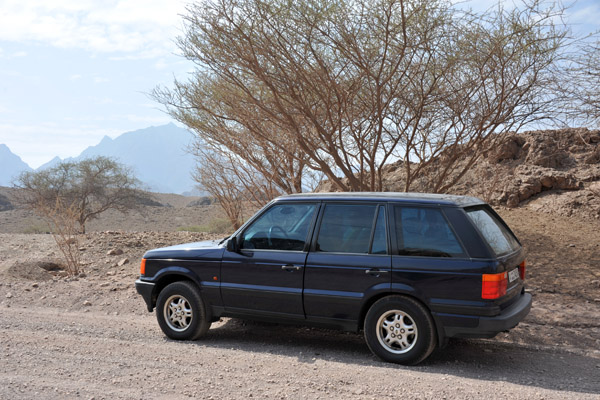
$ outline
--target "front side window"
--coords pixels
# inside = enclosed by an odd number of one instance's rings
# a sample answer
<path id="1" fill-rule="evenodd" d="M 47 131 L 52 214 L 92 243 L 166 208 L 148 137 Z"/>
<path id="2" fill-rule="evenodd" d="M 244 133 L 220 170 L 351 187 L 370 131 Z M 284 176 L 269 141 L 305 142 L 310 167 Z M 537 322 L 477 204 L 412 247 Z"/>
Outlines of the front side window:
<path id="1" fill-rule="evenodd" d="M 459 257 L 464 256 L 464 252 L 454 233 L 440 210 L 435 208 L 407 207 L 396 206 L 394 209 L 395 215 L 397 244 L 399 255 L 412 256 L 441 257 Z"/>
<path id="2" fill-rule="evenodd" d="M 467 214 L 493 250 L 497 256 L 510 253 L 519 249 L 520 245 L 512 233 L 495 217 L 488 211 L 481 208 L 475 209 L 467 210 Z"/>
<path id="3" fill-rule="evenodd" d="M 317 241 L 317 251 L 338 253 L 387 254 L 387 244 L 385 222 L 385 207 L 376 205 L 356 204 L 328 204 L 324 211 Z"/>
<path id="4" fill-rule="evenodd" d="M 270 208 L 247 228 L 243 233 L 241 239 L 241 249 L 247 249 L 283 250 L 300 251 L 304 249 L 308 233 L 316 208 L 316 204 L 277 204 Z"/>

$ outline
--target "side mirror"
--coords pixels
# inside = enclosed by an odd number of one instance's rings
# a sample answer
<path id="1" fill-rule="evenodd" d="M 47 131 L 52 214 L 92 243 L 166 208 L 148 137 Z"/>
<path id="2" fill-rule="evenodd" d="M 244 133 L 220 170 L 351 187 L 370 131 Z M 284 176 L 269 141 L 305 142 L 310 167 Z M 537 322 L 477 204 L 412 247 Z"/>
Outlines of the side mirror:
<path id="1" fill-rule="evenodd" d="M 226 243 L 226 247 L 227 251 L 232 252 L 237 252 L 238 250 L 237 241 L 236 237 L 232 237 L 228 239 Z"/>

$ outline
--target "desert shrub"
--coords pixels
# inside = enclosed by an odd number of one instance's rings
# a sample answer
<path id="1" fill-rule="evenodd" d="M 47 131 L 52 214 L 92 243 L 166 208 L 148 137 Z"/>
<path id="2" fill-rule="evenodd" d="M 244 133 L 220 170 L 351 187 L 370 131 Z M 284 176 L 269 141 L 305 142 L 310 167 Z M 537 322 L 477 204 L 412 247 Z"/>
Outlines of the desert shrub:
<path id="1" fill-rule="evenodd" d="M 215 233 L 229 233 L 233 231 L 233 228 L 230 222 L 227 218 L 214 218 L 206 224 L 199 226 L 185 226 L 177 228 L 178 231 L 198 232 Z"/>
<path id="2" fill-rule="evenodd" d="M 179 227 L 178 226 L 177 231 L 194 232 L 205 232 L 205 231 L 202 226 L 192 225 L 194 226 L 185 226 Z"/>
<path id="3" fill-rule="evenodd" d="M 22 231 L 24 232 L 22 233 L 29 234 L 46 234 L 51 233 L 51 230 L 47 224 L 33 224 L 35 225 L 30 225 Z"/>

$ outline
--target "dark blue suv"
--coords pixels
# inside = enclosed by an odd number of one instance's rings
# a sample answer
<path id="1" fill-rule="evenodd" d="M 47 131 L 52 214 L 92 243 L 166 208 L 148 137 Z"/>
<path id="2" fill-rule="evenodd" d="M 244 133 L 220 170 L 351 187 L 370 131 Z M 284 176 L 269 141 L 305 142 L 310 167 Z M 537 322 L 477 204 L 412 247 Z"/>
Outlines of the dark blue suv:
<path id="1" fill-rule="evenodd" d="M 193 243 L 151 250 L 144 255 L 136 287 L 151 311 L 156 307 L 158 324 L 169 338 L 184 340 L 197 339 L 208 330 L 211 322 L 225 316 L 285 323 L 289 322 L 355 331 L 363 329 L 368 347 L 383 360 L 404 364 L 416 364 L 425 359 L 437 345 L 442 346 L 449 337 L 492 337 L 517 325 L 531 309 L 531 296 L 524 291 L 525 261 L 522 246 L 506 224 L 486 203 L 472 197 L 445 195 L 401 193 L 318 193 L 283 196 L 273 200 L 230 237 L 223 241 Z"/>

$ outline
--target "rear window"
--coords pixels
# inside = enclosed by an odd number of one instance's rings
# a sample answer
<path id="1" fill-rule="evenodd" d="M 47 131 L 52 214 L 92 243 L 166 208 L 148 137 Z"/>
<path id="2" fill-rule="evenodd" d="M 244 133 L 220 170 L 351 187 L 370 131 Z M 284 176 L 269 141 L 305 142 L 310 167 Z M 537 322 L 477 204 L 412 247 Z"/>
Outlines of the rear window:
<path id="1" fill-rule="evenodd" d="M 450 226 L 439 209 L 433 208 L 395 206 L 395 211 L 397 246 L 399 255 L 408 256 L 445 257 L 460 257 L 464 256 L 463 250 Z"/>
<path id="2" fill-rule="evenodd" d="M 494 252 L 498 256 L 510 253 L 516 251 L 520 248 L 520 244 L 514 236 L 496 216 L 495 216 L 487 210 L 479 208 L 479 209 L 466 210 L 468 216 L 475 225 Z"/>

